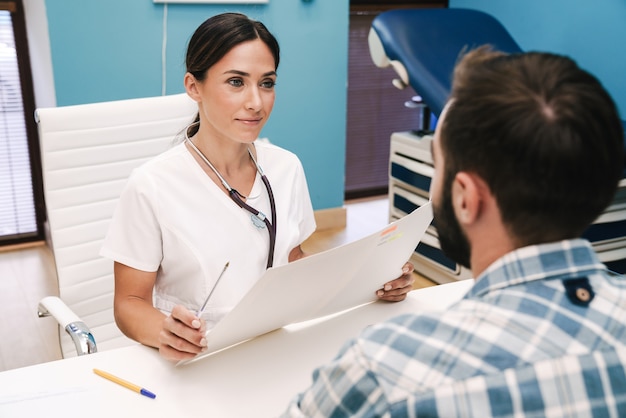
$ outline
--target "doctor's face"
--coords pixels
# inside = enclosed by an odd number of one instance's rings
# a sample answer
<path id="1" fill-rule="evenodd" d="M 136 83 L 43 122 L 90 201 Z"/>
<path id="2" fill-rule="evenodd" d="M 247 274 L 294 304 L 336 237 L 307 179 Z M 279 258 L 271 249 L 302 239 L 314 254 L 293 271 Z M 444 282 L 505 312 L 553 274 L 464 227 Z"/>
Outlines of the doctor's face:
<path id="1" fill-rule="evenodd" d="M 432 152 L 435 170 L 431 184 L 430 191 L 430 195 L 433 207 L 434 220 L 441 248 L 445 255 L 457 263 L 465 267 L 469 268 L 471 251 L 470 245 L 456 217 L 453 205 L 452 196 L 452 184 L 456 174 L 447 169 L 445 165 L 445 157 L 441 148 L 441 128 L 445 122 L 445 118 L 448 107 L 447 105 L 440 116 L 432 144 Z"/>
<path id="2" fill-rule="evenodd" d="M 201 82 L 196 81 L 198 87 L 200 124 L 208 135 L 219 140 L 232 140 L 236 142 L 249 143 L 258 138 L 261 130 L 269 118 L 272 111 L 275 99 L 276 68 L 274 58 L 266 44 L 259 39 L 242 43 L 233 48 L 219 61 L 208 69 L 205 79 Z"/>

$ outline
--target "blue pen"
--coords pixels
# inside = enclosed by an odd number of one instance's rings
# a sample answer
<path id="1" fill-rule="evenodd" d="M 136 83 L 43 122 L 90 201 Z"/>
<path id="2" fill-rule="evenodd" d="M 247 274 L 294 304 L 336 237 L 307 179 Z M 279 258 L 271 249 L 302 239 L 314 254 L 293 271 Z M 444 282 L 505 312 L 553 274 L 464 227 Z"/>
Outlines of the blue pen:
<path id="1" fill-rule="evenodd" d="M 148 390 L 137 385 L 129 382 L 102 370 L 93 368 L 94 373 L 100 376 L 109 380 L 143 395 L 152 399 L 156 398 L 156 395 Z"/>

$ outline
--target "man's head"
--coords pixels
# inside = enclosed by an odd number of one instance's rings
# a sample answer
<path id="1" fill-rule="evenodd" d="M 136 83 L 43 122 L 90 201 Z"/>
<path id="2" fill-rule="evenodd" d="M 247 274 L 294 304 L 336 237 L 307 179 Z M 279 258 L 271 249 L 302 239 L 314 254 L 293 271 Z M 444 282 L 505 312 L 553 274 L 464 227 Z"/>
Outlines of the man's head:
<path id="1" fill-rule="evenodd" d="M 452 246 L 449 256 L 465 265 L 469 264 L 470 245 L 457 221 L 451 195 L 454 183 L 462 173 L 480 179 L 495 199 L 503 223 L 514 247 L 579 237 L 611 201 L 624 168 L 624 133 L 614 102 L 596 78 L 580 68 L 570 58 L 546 53 L 502 54 L 483 47 L 468 53 L 460 60 L 455 69 L 450 102 L 442 114 L 436 135 L 437 145 L 445 162 L 443 171 L 436 171 L 442 178 L 434 180 L 431 190 L 435 207 L 435 219 L 444 251 Z"/>

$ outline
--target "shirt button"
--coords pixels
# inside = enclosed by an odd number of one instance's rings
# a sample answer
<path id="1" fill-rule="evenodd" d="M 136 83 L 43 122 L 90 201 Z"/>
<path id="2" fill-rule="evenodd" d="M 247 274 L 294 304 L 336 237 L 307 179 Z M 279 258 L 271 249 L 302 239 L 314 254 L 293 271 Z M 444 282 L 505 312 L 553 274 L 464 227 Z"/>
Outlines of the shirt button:
<path id="1" fill-rule="evenodd" d="M 577 298 L 582 302 L 588 302 L 591 298 L 590 292 L 587 289 L 580 287 L 576 289 L 575 293 Z"/>

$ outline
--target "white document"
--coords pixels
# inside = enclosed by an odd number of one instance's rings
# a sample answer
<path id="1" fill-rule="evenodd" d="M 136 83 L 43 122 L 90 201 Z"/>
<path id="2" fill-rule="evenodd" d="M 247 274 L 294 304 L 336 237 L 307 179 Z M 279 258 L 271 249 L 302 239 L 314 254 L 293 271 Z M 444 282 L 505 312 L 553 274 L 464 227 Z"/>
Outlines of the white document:
<path id="1" fill-rule="evenodd" d="M 290 324 L 313 319 L 332 314 L 377 300 L 376 292 L 383 284 L 400 276 L 402 267 L 410 258 L 432 220 L 432 209 L 430 201 L 408 215 L 390 224 L 380 231 L 353 242 L 268 270 L 233 309 L 207 334 L 208 350 L 190 360 L 178 362 L 178 365 L 189 363 L 220 350 Z"/>

